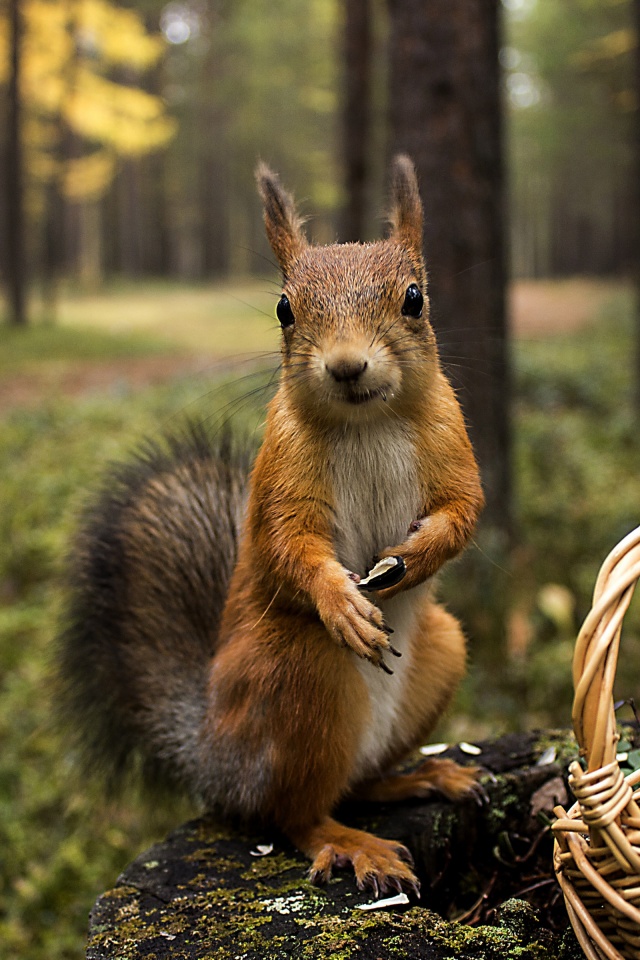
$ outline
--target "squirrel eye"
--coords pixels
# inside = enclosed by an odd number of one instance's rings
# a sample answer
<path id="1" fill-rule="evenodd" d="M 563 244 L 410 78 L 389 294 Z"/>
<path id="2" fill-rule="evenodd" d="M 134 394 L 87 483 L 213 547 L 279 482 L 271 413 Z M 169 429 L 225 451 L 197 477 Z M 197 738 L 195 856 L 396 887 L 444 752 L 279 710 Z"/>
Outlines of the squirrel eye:
<path id="1" fill-rule="evenodd" d="M 276 309 L 276 314 L 282 328 L 286 328 L 294 324 L 295 318 L 288 298 L 283 294 L 277 304 Z"/>
<path id="2" fill-rule="evenodd" d="M 407 288 L 402 308 L 402 314 L 414 318 L 420 318 L 422 311 L 424 300 L 422 293 L 416 284 L 413 283 Z"/>

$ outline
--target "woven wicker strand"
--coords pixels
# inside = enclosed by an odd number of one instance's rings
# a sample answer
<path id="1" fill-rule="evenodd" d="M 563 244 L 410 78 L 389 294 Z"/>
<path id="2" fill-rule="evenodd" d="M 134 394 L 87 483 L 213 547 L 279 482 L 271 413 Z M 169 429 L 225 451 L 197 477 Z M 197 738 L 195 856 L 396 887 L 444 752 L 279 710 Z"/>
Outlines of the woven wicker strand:
<path id="1" fill-rule="evenodd" d="M 578 636 L 573 661 L 574 701 L 572 719 L 581 754 L 586 760 L 586 770 L 576 761 L 569 766 L 569 782 L 577 801 L 567 813 L 561 805 L 555 808 L 557 820 L 554 824 L 554 868 L 562 890 L 570 919 L 585 955 L 591 960 L 640 960 L 640 790 L 633 790 L 640 781 L 640 770 L 624 778 L 616 756 L 618 739 L 613 702 L 613 690 L 622 624 L 640 574 L 640 526 L 619 543 L 602 566 L 595 586 L 592 610 L 587 617 Z"/>

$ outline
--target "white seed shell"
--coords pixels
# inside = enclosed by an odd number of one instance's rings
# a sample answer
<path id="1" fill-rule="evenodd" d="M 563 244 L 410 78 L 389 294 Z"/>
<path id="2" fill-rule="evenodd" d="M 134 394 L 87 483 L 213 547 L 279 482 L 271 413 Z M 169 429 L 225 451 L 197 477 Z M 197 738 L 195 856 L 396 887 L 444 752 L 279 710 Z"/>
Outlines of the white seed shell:
<path id="1" fill-rule="evenodd" d="M 443 752 L 448 749 L 448 744 L 444 743 L 438 743 L 422 746 L 419 748 L 419 752 L 424 756 L 431 756 L 439 754 Z"/>
<path id="2" fill-rule="evenodd" d="M 557 754 L 556 746 L 550 746 L 545 750 L 537 761 L 536 766 L 543 766 L 551 764 L 555 762 Z"/>
<path id="3" fill-rule="evenodd" d="M 395 568 L 399 562 L 397 557 L 388 557 L 378 562 L 369 572 L 365 578 L 359 581 L 358 586 L 362 586 L 367 584 L 374 578 L 391 569 Z"/>
<path id="4" fill-rule="evenodd" d="M 261 857 L 266 856 L 272 853 L 274 845 L 272 843 L 267 845 L 257 845 L 256 849 L 250 851 L 250 855 L 256 857 Z"/>
<path id="5" fill-rule="evenodd" d="M 401 893 L 389 898 L 376 900 L 365 904 L 357 905 L 355 909 L 364 910 L 372 910 L 383 909 L 394 906 L 407 904 L 410 902 L 408 897 L 405 893 Z"/>

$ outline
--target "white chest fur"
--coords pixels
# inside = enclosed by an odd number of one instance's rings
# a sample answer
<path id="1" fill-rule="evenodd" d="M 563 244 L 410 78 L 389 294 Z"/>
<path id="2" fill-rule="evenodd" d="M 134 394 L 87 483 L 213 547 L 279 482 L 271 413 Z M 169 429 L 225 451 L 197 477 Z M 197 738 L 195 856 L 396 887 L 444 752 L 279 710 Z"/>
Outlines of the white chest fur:
<path id="1" fill-rule="evenodd" d="M 397 423 L 391 422 L 354 430 L 336 440 L 332 458 L 333 493 L 336 514 L 335 547 L 337 557 L 346 568 L 363 575 L 371 568 L 373 556 L 383 549 L 400 543 L 407 537 L 409 524 L 420 514 L 421 504 L 418 466 L 411 437 L 399 430 Z M 394 629 L 393 644 L 403 654 L 401 658 L 387 657 L 394 672 L 393 677 L 356 656 L 356 664 L 365 683 L 369 699 L 370 716 L 359 745 L 353 772 L 354 781 L 375 775 L 395 735 L 402 709 L 408 675 L 411 669 L 411 638 L 424 594 L 422 587 L 400 594 L 385 604 L 384 613 L 386 621 Z"/>
<path id="2" fill-rule="evenodd" d="M 371 569 L 373 556 L 383 549 L 403 541 L 407 535 L 409 523 L 417 517 L 420 509 L 420 495 L 414 446 L 410 436 L 400 430 L 394 421 L 362 426 L 337 437 L 332 453 L 331 466 L 336 524 L 334 537 L 337 557 L 346 568 L 363 576 Z"/>
<path id="3" fill-rule="evenodd" d="M 366 685 L 369 701 L 370 714 L 359 744 L 352 772 L 352 783 L 374 777 L 382 771 L 382 766 L 402 724 L 406 712 L 405 701 L 408 676 L 413 668 L 412 657 L 412 637 L 417 628 L 421 610 L 430 589 L 429 584 L 425 583 L 399 594 L 384 604 L 383 609 L 385 621 L 394 628 L 393 644 L 402 654 L 401 658 L 387 656 L 386 660 L 394 672 L 391 676 L 366 661 L 356 658 L 359 672 Z"/>

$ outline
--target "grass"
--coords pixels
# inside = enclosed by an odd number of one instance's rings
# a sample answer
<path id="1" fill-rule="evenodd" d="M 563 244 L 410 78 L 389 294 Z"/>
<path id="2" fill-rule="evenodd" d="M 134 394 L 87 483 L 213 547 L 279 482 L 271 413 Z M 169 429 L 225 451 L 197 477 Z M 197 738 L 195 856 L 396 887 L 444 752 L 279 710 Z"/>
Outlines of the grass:
<path id="1" fill-rule="evenodd" d="M 79 960 L 84 954 L 85 919 L 96 896 L 110 885 L 126 862 L 188 814 L 184 804 L 151 813 L 133 798 L 118 808 L 107 805 L 88 784 L 74 781 L 67 751 L 51 727 L 48 659 L 56 624 L 65 549 L 81 505 L 108 461 L 125 456 L 138 439 L 175 422 L 184 413 L 214 419 L 222 407 L 231 410 L 252 429 L 259 423 L 264 375 L 253 374 L 234 388 L 190 376 L 140 391 L 129 385 L 87 398 L 44 397 L 38 407 L 15 407 L 0 417 L 0 850 L 0 955 L 8 960 Z M 640 511 L 640 454 L 631 402 L 631 349 L 633 334 L 630 297 L 623 292 L 607 301 L 592 329 L 517 345 L 516 471 L 519 544 L 506 575 L 475 551 L 477 578 L 470 582 L 462 565 L 444 580 L 448 603 L 463 608 L 475 640 L 472 676 L 461 697 L 463 724 L 449 726 L 449 737 L 463 731 L 468 739 L 497 727 L 567 722 L 570 706 L 569 665 L 576 622 L 587 609 L 596 569 L 615 540 L 638 522 Z M 205 329 L 221 291 L 171 289 L 159 285 L 149 294 L 164 317 L 151 318 L 140 298 L 126 288 L 113 292 L 111 314 L 100 298 L 74 297 L 62 303 L 60 328 L 35 327 L 22 335 L 0 328 L 0 373 L 35 370 L 50 364 L 76 365 L 165 352 L 170 356 L 193 349 L 232 354 L 274 349 L 274 323 L 247 307 L 229 307 L 220 349 Z M 631 610 L 623 647 L 631 666 L 620 671 L 620 696 L 638 690 L 640 654 L 640 616 Z M 495 637 L 485 635 L 497 608 L 505 625 L 499 672 L 487 651 Z M 240 399 L 254 385 L 262 392 L 247 401 Z"/>
<path id="2" fill-rule="evenodd" d="M 117 282 L 96 294 L 68 289 L 61 294 L 57 310 L 58 318 L 55 326 L 37 322 L 38 308 L 34 306 L 35 323 L 25 339 L 21 332 L 0 326 L 1 370 L 50 359 L 116 359 L 148 353 L 171 352 L 209 354 L 225 357 L 277 349 L 278 327 L 274 311 L 280 287 L 276 279 L 252 280 L 198 287 L 160 281 L 139 283 Z"/>
<path id="3" fill-rule="evenodd" d="M 7 375 L 22 372 L 45 363 L 61 363 L 70 364 L 77 361 L 121 360 L 134 356 L 146 356 L 168 351 L 168 346 L 138 332 L 120 335 L 115 335 L 105 330 L 72 325 L 68 326 L 36 325 L 25 331 L 12 327 L 0 328 L 0 340 L 2 347 L 0 354 L 0 374 Z"/>
<path id="4" fill-rule="evenodd" d="M 274 281 L 249 281 L 197 288 L 158 283 L 152 286 L 117 288 L 108 300 L 104 297 L 78 296 L 65 300 L 61 306 L 61 324 L 71 327 L 82 326 L 88 319 L 93 329 L 108 329 L 113 333 L 143 332 L 162 342 L 179 343 L 186 349 L 202 352 L 214 352 L 218 355 L 234 355 L 248 347 L 253 351 L 271 350 L 276 339 L 278 326 L 274 314 L 275 304 L 280 293 L 280 286 Z"/>

